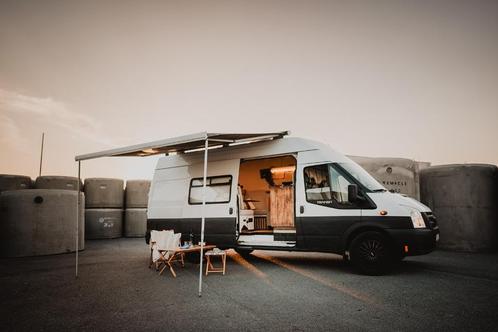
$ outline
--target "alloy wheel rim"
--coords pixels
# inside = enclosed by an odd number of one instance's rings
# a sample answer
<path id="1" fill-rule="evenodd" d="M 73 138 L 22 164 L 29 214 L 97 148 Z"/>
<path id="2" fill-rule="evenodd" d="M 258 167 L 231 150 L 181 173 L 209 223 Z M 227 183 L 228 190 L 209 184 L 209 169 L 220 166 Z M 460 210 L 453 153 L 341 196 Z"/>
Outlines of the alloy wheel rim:
<path id="1" fill-rule="evenodd" d="M 369 262 L 375 262 L 382 258 L 384 255 L 385 248 L 381 241 L 380 241 L 376 239 L 368 239 L 364 241 L 360 244 L 359 250 L 360 254 L 363 258 L 365 260 Z"/>

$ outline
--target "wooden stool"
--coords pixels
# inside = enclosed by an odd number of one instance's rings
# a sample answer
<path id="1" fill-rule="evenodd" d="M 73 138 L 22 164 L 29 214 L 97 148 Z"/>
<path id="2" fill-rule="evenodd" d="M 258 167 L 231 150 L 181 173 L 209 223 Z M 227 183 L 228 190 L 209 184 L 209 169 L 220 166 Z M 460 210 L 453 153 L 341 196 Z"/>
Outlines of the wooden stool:
<path id="1" fill-rule="evenodd" d="M 221 273 L 225 276 L 226 262 L 226 252 L 224 251 L 214 251 L 213 250 L 206 252 L 206 254 L 205 255 L 207 259 L 206 268 L 206 277 L 210 272 L 215 273 Z M 221 258 L 221 262 L 222 266 L 220 267 L 214 267 L 211 261 L 211 257 L 215 257 L 213 256 L 217 256 Z"/>

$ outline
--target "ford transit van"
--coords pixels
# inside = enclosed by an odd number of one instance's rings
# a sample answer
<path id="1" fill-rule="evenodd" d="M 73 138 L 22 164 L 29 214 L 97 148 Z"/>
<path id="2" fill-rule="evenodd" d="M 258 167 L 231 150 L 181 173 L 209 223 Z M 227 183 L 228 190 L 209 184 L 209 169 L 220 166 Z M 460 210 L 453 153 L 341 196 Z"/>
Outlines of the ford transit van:
<path id="1" fill-rule="evenodd" d="M 361 273 L 373 275 L 385 273 L 391 265 L 406 256 L 427 254 L 433 251 L 439 238 L 439 231 L 435 217 L 427 206 L 411 198 L 389 192 L 356 163 L 324 144 L 301 138 L 289 137 L 246 145 L 237 145 L 216 149 L 210 149 L 207 167 L 205 207 L 203 211 L 203 151 L 164 156 L 157 163 L 150 190 L 147 217 L 148 234 L 153 230 L 171 229 L 182 234 L 182 240 L 188 240 L 192 234 L 196 242 L 200 240 L 202 212 L 205 217 L 205 242 L 216 245 L 221 248 L 232 248 L 244 255 L 256 249 L 269 250 L 328 252 L 343 255 Z"/>

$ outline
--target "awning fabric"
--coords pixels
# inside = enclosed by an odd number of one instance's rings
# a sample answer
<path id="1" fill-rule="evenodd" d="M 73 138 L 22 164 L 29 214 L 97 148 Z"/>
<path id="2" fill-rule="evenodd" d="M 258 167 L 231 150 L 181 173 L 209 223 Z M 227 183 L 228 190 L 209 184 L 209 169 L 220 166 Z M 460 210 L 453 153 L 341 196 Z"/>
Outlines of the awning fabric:
<path id="1" fill-rule="evenodd" d="M 74 160 L 79 161 L 104 157 L 141 156 L 149 156 L 158 154 L 181 153 L 187 151 L 205 148 L 205 142 L 208 138 L 209 147 L 220 145 L 230 145 L 256 142 L 278 138 L 288 135 L 289 131 L 280 131 L 282 132 L 264 133 L 212 133 L 204 132 L 145 143 L 93 153 L 80 155 L 76 156 Z"/>

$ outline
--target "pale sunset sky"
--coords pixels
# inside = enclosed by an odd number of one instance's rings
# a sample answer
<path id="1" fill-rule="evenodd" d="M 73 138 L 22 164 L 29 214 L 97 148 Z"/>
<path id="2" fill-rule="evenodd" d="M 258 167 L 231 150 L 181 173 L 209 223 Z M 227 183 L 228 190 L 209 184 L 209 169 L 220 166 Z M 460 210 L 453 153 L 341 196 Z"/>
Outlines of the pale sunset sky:
<path id="1" fill-rule="evenodd" d="M 290 130 L 292 134 L 325 142 L 344 154 L 411 158 L 436 164 L 473 162 L 498 164 L 498 1 L 312 1 L 50 1 L 0 1 L 0 173 L 36 176 L 38 172 L 41 134 L 46 133 L 43 174 L 77 176 L 75 155 L 203 131 L 218 132 L 253 132 Z M 157 157 L 104 159 L 83 162 L 83 177 L 151 178 Z"/>

